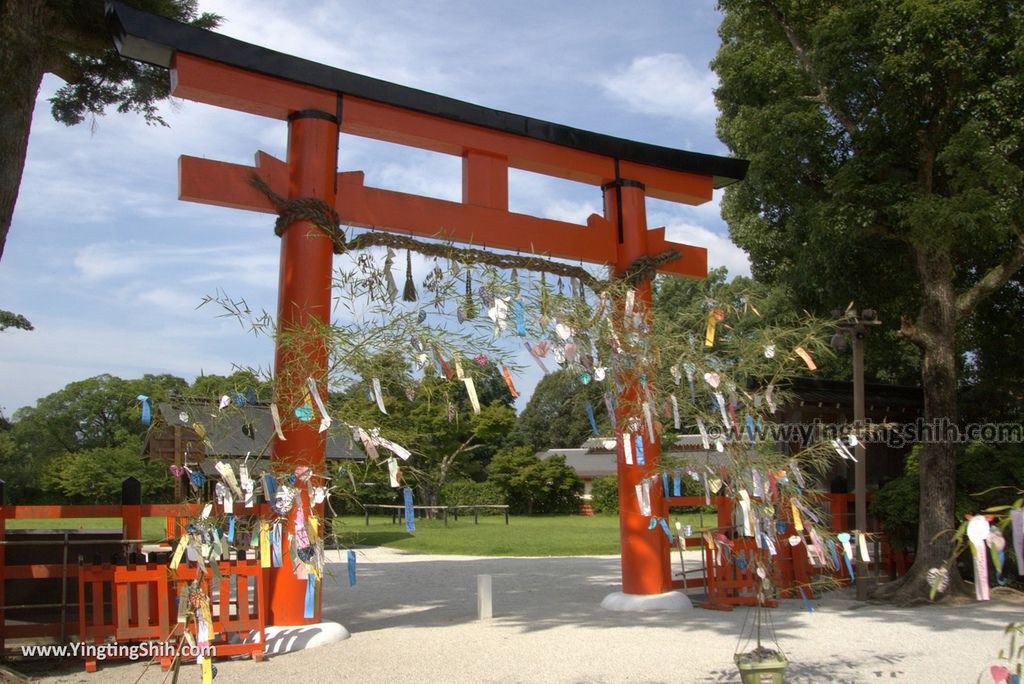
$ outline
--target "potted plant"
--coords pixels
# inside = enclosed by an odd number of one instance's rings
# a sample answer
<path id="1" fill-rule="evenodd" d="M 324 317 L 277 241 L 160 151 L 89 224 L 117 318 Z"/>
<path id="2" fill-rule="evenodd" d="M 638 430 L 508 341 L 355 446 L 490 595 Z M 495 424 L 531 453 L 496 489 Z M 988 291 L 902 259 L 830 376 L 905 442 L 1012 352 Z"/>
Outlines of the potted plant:
<path id="1" fill-rule="evenodd" d="M 746 633 L 747 638 L 745 643 L 741 640 L 744 649 L 749 646 L 751 641 L 755 642 L 755 647 L 750 650 L 738 650 L 734 656 L 734 660 L 739 670 L 743 684 L 783 684 L 788 660 L 777 643 L 770 613 L 764 606 L 764 595 L 759 591 L 757 605 L 750 610 L 753 620 L 750 631 Z M 762 641 L 763 634 L 770 642 Z M 764 571 L 759 567 L 759 574 Z"/>

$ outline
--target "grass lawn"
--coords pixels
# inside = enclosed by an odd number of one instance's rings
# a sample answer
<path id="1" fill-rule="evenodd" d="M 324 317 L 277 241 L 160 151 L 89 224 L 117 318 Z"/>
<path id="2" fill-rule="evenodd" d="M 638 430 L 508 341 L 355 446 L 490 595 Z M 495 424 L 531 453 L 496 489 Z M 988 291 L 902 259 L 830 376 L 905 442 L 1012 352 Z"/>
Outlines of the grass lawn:
<path id="1" fill-rule="evenodd" d="M 17 529 L 93 529 L 97 528 L 116 529 L 122 529 L 122 520 L 118 518 L 64 518 L 60 519 L 22 519 L 6 521 L 6 529 L 12 530 Z M 165 517 L 143 517 L 142 522 L 142 530 L 143 538 L 149 540 L 159 540 L 165 537 Z"/>
<path id="2" fill-rule="evenodd" d="M 369 527 L 362 516 L 343 516 L 336 519 L 334 530 L 345 545 L 382 546 L 423 553 L 490 556 L 558 556 L 619 554 L 619 530 L 618 517 L 613 515 L 579 516 L 511 516 L 509 525 L 505 526 L 503 515 L 480 516 L 478 525 L 474 524 L 472 515 L 462 516 L 457 522 L 450 516 L 447 529 L 442 520 L 416 519 L 416 533 L 406 533 L 403 521 L 392 524 L 390 515 L 371 515 Z M 66 518 L 57 520 L 49 519 L 7 520 L 7 529 L 38 529 L 121 528 L 120 518 Z M 143 517 L 143 537 L 148 540 L 163 540 L 165 519 L 161 517 Z M 673 526 L 676 520 L 698 527 L 701 521 L 696 513 L 672 514 L 670 521 Z M 714 525 L 714 514 L 704 514 L 704 525 Z"/>
<path id="3" fill-rule="evenodd" d="M 334 528 L 343 543 L 388 547 L 421 553 L 493 556 L 561 556 L 618 554 L 620 549 L 618 517 L 613 515 L 577 516 L 511 516 L 509 526 L 505 525 L 503 516 L 480 516 L 478 525 L 474 525 L 472 516 L 462 517 L 456 522 L 450 516 L 447 529 L 442 520 L 416 519 L 416 533 L 406 533 L 403 521 L 393 524 L 390 516 L 371 515 L 369 527 L 362 516 L 342 516 L 337 519 Z M 673 526 L 676 519 L 683 523 L 699 526 L 698 514 L 672 515 L 670 520 Z M 704 514 L 705 524 L 714 525 L 714 516 Z"/>

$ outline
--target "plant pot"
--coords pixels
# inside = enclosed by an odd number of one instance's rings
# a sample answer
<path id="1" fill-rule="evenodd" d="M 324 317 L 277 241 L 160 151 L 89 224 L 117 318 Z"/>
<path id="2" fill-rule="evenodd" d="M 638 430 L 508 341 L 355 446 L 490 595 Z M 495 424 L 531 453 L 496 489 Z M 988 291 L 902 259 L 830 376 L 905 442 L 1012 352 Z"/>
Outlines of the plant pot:
<path id="1" fill-rule="evenodd" d="M 783 684 L 785 671 L 788 661 L 783 654 L 763 648 L 760 652 L 756 651 L 748 653 L 737 654 L 734 659 L 739 670 L 743 684 Z"/>

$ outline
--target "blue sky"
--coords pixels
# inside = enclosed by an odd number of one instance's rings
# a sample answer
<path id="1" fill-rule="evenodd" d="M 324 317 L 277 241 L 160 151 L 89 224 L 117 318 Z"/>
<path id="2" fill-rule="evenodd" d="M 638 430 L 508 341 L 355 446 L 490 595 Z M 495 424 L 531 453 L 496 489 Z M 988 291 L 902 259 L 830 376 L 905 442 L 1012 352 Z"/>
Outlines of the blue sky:
<path id="1" fill-rule="evenodd" d="M 37 103 L 24 178 L 0 273 L 0 307 L 27 315 L 37 330 L 0 333 L 0 408 L 7 415 L 72 381 L 107 372 L 126 377 L 167 372 L 191 379 L 199 373 L 230 373 L 233 365 L 266 367 L 272 359 L 272 342 L 247 335 L 236 322 L 217 318 L 211 308 L 196 308 L 203 296 L 222 290 L 256 308 L 275 310 L 279 242 L 269 216 L 177 201 L 177 156 L 185 154 L 250 164 L 257 149 L 284 158 L 286 124 L 178 99 L 162 106 L 169 128 L 146 126 L 139 116 L 111 114 L 69 129 L 51 120 L 48 99 L 61 83 L 47 76 Z M 707 66 L 717 50 L 719 17 L 711 1 L 645 1 L 631 7 L 613 2 L 342 2 L 272 2 L 264 0 L 203 0 L 199 6 L 227 18 L 218 32 L 326 64 L 507 111 L 646 142 L 716 154 L 727 153 L 715 137 L 714 76 Z M 459 159 L 343 135 L 339 169 L 366 171 L 366 184 L 458 200 L 461 188 Z M 669 239 L 709 247 L 709 267 L 724 265 L 734 274 L 750 272 L 745 254 L 729 242 L 716 200 L 696 208 L 651 200 L 648 225 L 667 226 Z M 510 209 L 579 223 L 601 207 L 600 189 L 514 171 L 510 178 Z M 516 381 L 526 397 L 539 378 L 532 369 Z"/>

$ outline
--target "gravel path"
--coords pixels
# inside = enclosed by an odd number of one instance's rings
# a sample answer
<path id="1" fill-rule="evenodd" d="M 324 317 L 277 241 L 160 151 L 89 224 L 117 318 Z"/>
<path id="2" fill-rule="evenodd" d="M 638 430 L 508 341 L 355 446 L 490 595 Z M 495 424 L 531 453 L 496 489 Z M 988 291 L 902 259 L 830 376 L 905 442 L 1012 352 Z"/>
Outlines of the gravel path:
<path id="1" fill-rule="evenodd" d="M 234 661 L 218 663 L 217 684 L 236 682 L 414 682 L 418 684 L 475 682 L 739 682 L 732 656 L 746 611 L 723 612 L 697 609 L 687 613 L 621 614 L 598 607 L 605 594 L 618 589 L 618 557 L 498 558 L 416 555 L 376 548 L 360 550 L 358 584 L 348 588 L 344 564 L 338 564 L 325 589 L 324 619 L 339 621 L 352 632 L 351 639 L 324 647 L 270 658 L 265 662 Z M 809 615 L 798 601 L 786 601 L 773 613 L 780 644 L 790 659 L 788 682 L 974 682 L 1006 644 L 1002 631 L 1007 622 L 1024 619 L 1022 604 L 997 600 L 981 606 L 898 608 L 857 604 L 839 591 L 815 603 L 816 612 Z M 129 664 L 104 664 L 99 674 L 89 675 L 76 668 L 47 677 L 47 682 L 135 682 L 159 683 L 164 678 L 158 667 Z M 486 624 L 475 620 L 477 574 L 493 575 L 494 619 Z M 198 667 L 191 665 L 182 668 L 181 682 L 200 682 Z"/>

